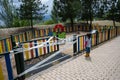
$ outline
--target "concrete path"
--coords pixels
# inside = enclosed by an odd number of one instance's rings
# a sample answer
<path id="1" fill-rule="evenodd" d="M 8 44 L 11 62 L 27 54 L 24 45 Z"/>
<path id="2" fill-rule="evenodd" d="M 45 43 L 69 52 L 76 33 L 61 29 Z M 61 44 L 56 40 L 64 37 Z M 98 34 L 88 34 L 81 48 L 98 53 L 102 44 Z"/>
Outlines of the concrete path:
<path id="1" fill-rule="evenodd" d="M 61 63 L 48 69 L 43 72 L 41 72 L 32 76 L 26 80 L 120 80 L 120 36 L 116 38 L 96 48 L 92 50 L 89 58 L 85 58 L 84 55 L 78 56 L 73 57 L 68 60 Z"/>

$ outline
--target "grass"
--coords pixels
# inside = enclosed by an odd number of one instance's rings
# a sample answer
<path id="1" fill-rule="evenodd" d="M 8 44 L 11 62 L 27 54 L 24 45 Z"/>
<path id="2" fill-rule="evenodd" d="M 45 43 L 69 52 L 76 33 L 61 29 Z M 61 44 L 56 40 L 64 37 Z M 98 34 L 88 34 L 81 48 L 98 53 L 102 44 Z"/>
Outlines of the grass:
<path id="1" fill-rule="evenodd" d="M 103 26 L 107 25 L 108 26 L 113 26 L 113 21 L 109 20 L 97 20 L 92 22 L 94 23 L 92 24 L 97 24 Z M 52 24 L 46 25 L 42 24 L 38 24 L 34 26 L 45 27 L 53 27 L 57 24 Z M 116 22 L 116 26 L 120 26 L 120 22 Z M 80 23 L 87 23 L 84 21 L 80 21 Z M 62 24 L 64 24 L 63 22 Z M 76 21 L 76 23 L 77 23 L 77 22 Z M 79 22 L 78 21 L 78 23 L 79 23 Z"/>

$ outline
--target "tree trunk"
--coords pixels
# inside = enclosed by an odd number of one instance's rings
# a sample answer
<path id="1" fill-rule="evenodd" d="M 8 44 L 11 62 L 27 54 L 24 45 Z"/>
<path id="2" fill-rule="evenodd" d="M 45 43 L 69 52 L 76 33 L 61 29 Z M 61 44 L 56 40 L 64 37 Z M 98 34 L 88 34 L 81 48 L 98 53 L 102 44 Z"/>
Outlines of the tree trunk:
<path id="1" fill-rule="evenodd" d="M 116 26 L 115 21 L 113 18 L 113 26 L 115 27 Z"/>
<path id="2" fill-rule="evenodd" d="M 70 18 L 72 30 L 73 30 L 73 26 L 74 28 L 73 23 L 73 18 Z"/>
<path id="3" fill-rule="evenodd" d="M 90 12 L 90 26 L 89 31 L 93 30 L 92 29 L 92 12 Z"/>
<path id="4" fill-rule="evenodd" d="M 31 28 L 33 29 L 33 21 L 34 20 L 30 19 Z"/>
<path id="5" fill-rule="evenodd" d="M 31 16 L 30 20 L 31 24 L 31 29 L 33 29 L 33 15 L 32 11 L 33 11 L 31 7 L 31 12 L 30 16 Z"/>
<path id="6" fill-rule="evenodd" d="M 32 34 L 32 39 L 36 37 L 35 36 L 33 25 L 33 19 L 30 19 L 30 22 Z"/>
<path id="7" fill-rule="evenodd" d="M 113 25 L 115 28 L 115 3 L 113 3 L 114 8 L 112 13 L 113 17 Z"/>
<path id="8" fill-rule="evenodd" d="M 92 5 L 92 1 L 90 4 L 90 11 L 89 9 L 90 17 L 90 26 L 89 31 L 93 30 L 92 29 L 92 20 L 93 16 Z"/>
<path id="9" fill-rule="evenodd" d="M 92 29 L 92 20 L 90 20 L 90 32 Z"/>
<path id="10" fill-rule="evenodd" d="M 88 18 L 87 20 L 87 26 L 88 24 Z"/>

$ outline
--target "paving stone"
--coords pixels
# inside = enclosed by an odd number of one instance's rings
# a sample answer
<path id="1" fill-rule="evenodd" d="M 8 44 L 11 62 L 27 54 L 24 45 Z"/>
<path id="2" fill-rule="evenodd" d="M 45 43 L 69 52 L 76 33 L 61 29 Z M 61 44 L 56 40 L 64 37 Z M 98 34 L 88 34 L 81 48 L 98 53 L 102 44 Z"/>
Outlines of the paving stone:
<path id="1" fill-rule="evenodd" d="M 27 79 L 25 80 L 120 80 L 120 45 L 117 44 L 120 44 L 120 36 L 112 40 L 111 41 L 104 44 L 95 49 L 92 50 L 90 56 L 90 58 L 85 58 L 84 55 L 76 57 L 69 61 L 58 66 L 52 68 L 55 68 L 53 69 L 48 69 L 48 72 L 44 72 L 39 74 L 39 73 L 34 75 Z"/>

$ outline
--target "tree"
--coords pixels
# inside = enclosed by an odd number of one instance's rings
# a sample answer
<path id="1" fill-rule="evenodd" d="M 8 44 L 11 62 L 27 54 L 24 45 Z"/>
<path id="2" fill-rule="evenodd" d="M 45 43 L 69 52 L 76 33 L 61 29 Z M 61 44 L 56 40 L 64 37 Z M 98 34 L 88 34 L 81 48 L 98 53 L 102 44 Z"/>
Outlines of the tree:
<path id="1" fill-rule="evenodd" d="M 57 0 L 54 0 L 53 2 L 54 4 L 52 12 L 51 10 L 52 15 L 51 16 L 52 20 L 56 23 L 58 23 L 59 19 L 58 13 L 59 5 Z"/>
<path id="2" fill-rule="evenodd" d="M 80 11 L 81 5 L 80 7 L 81 3 L 80 5 L 80 0 L 54 0 L 54 4 L 52 12 L 52 17 L 54 17 L 54 21 L 56 18 L 56 21 L 58 17 L 64 22 L 68 20 L 69 19 L 70 20 L 72 29 L 73 29 L 73 24 L 74 20 L 78 15 Z"/>
<path id="3" fill-rule="evenodd" d="M 14 17 L 13 12 L 13 4 L 12 6 L 13 1 L 11 0 L 0 0 L 0 10 L 1 8 L 0 13 L 0 19 L 4 22 L 5 26 L 10 27 L 14 26 L 13 25 L 13 15 Z"/>
<path id="4" fill-rule="evenodd" d="M 86 20 L 88 24 L 88 21 L 90 21 L 90 27 L 89 28 L 91 32 L 92 29 L 92 22 L 93 18 L 95 15 L 97 11 L 98 7 L 97 8 L 98 5 L 97 4 L 99 0 L 81 0 L 82 9 L 81 10 L 81 19 Z"/>
<path id="5" fill-rule="evenodd" d="M 42 4 L 40 0 L 21 0 L 22 4 L 20 6 L 20 18 L 23 20 L 28 20 L 30 22 L 32 29 L 33 27 L 33 20 L 41 20 L 42 19 L 44 14 L 47 13 L 47 9 L 46 11 L 47 6 L 46 6 L 43 4 Z"/>
<path id="6" fill-rule="evenodd" d="M 105 15 L 106 13 L 109 9 L 109 5 L 107 4 L 109 4 L 108 0 L 101 0 L 97 2 L 97 7 L 98 5 L 97 10 L 97 12 L 95 16 L 95 17 L 105 19 Z"/>
<path id="7" fill-rule="evenodd" d="M 120 0 L 118 0 L 117 3 L 117 11 L 116 20 L 120 22 Z"/>
<path id="8" fill-rule="evenodd" d="M 82 20 L 86 20 L 87 21 L 87 25 L 88 23 L 90 14 L 89 16 L 89 8 L 88 3 L 89 5 L 88 0 L 82 0 L 81 3 L 82 6 L 81 11 L 81 18 Z"/>
<path id="9" fill-rule="evenodd" d="M 117 4 L 118 0 L 109 0 L 109 9 L 107 13 L 107 19 L 112 20 L 113 20 L 113 26 L 117 26 L 115 24 L 117 13 L 117 7 L 116 2 Z"/>

